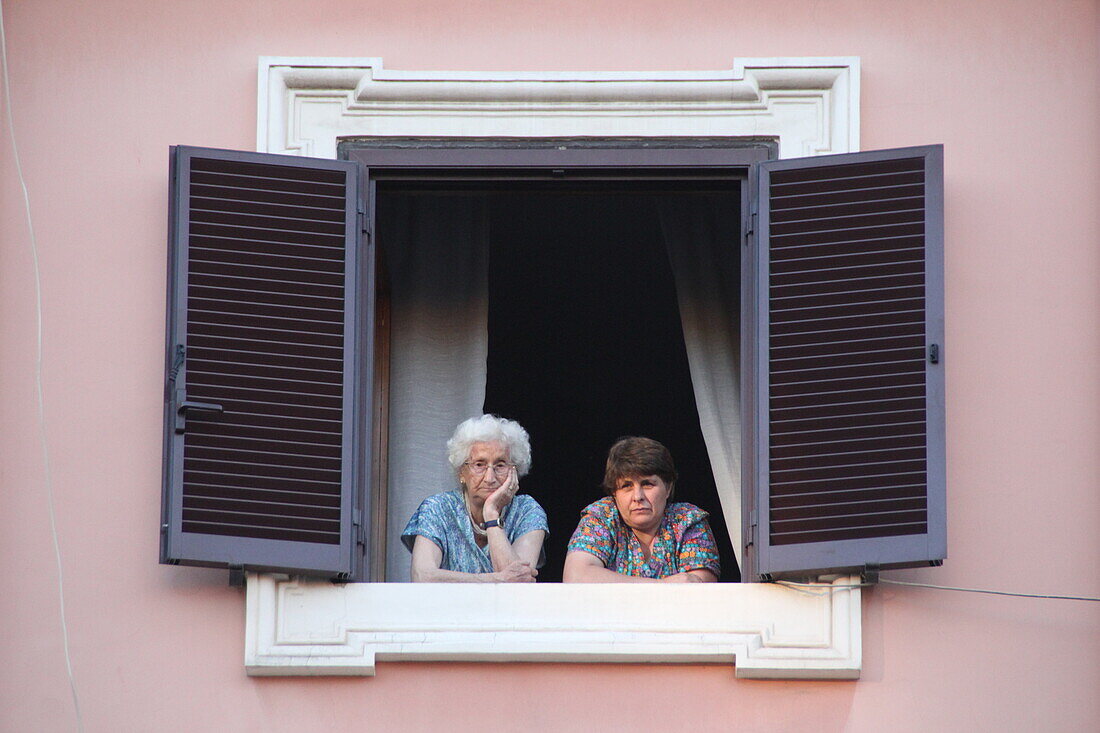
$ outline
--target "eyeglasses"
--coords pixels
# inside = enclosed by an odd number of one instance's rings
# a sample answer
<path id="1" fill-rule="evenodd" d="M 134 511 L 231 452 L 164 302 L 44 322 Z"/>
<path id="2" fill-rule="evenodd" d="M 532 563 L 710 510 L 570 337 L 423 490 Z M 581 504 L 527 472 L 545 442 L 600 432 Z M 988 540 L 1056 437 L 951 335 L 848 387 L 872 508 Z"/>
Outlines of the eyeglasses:
<path id="1" fill-rule="evenodd" d="M 464 463 L 474 475 L 480 476 L 485 474 L 490 467 L 489 463 L 482 461 L 472 462 L 468 461 Z M 502 462 L 491 465 L 493 471 L 497 478 L 505 478 L 514 465 Z"/>

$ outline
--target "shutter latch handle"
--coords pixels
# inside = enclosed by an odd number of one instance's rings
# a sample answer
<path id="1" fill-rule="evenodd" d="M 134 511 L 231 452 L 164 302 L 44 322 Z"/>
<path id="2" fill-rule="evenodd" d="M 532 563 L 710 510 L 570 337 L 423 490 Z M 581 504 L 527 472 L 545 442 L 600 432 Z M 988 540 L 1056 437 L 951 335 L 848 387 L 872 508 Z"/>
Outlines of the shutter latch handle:
<path id="1" fill-rule="evenodd" d="M 186 413 L 190 410 L 220 414 L 224 413 L 224 408 L 221 404 L 193 401 L 184 399 L 177 404 L 175 423 L 175 433 L 184 433 L 186 428 Z"/>
<path id="2" fill-rule="evenodd" d="M 214 412 L 219 414 L 224 412 L 223 406 L 219 404 L 193 401 L 185 401 L 178 406 L 178 412 L 183 412 L 190 409 L 201 411 Z"/>

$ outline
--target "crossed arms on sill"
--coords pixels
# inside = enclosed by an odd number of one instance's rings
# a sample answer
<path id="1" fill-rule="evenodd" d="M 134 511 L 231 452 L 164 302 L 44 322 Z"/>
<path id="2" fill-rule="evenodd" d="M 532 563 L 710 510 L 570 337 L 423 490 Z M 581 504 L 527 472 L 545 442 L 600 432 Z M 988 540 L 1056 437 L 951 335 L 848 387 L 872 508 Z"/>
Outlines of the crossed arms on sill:
<path id="1" fill-rule="evenodd" d="M 441 569 L 442 551 L 433 541 L 421 536 L 415 539 L 412 564 L 412 581 L 417 582 L 460 582 L 473 583 L 528 582 L 533 581 L 538 571 L 534 569 L 545 534 L 539 529 L 522 536 L 510 545 L 503 531 L 489 532 L 489 546 L 494 568 L 493 573 L 468 573 Z M 565 562 L 563 576 L 564 582 L 591 583 L 715 582 L 717 578 L 709 569 L 696 569 L 671 575 L 658 579 L 627 575 L 606 568 L 596 556 L 580 550 L 569 552 Z"/>

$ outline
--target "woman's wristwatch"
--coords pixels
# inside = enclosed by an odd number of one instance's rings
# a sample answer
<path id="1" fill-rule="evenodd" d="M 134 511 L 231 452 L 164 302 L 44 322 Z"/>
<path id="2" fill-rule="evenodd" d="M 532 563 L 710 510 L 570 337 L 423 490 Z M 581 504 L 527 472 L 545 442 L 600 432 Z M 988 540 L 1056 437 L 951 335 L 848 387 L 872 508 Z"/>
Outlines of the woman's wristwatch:
<path id="1" fill-rule="evenodd" d="M 489 528 L 496 527 L 503 529 L 503 527 L 499 519 L 494 519 L 485 521 L 481 525 L 482 530 L 488 530 Z"/>

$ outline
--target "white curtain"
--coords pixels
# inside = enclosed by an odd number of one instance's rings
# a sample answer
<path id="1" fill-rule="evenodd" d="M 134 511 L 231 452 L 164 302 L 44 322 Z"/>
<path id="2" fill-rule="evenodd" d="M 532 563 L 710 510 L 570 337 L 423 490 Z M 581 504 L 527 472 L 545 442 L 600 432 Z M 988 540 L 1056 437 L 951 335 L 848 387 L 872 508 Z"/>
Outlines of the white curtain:
<path id="1" fill-rule="evenodd" d="M 400 541 L 401 531 L 417 506 L 426 496 L 457 486 L 444 447 L 459 421 L 481 413 L 484 401 L 488 342 L 488 221 L 484 204 L 478 197 L 394 194 L 379 198 L 377 235 L 384 252 L 392 291 L 391 353 L 386 580 L 409 581 L 411 557 Z"/>
<path id="2" fill-rule="evenodd" d="M 740 319 L 740 272 L 739 221 L 728 209 L 735 203 L 728 197 L 699 194 L 662 200 L 658 205 L 662 231 L 673 272 L 692 381 L 702 430 L 718 492 L 725 521 L 739 566 L 742 560 L 741 522 Z"/>

